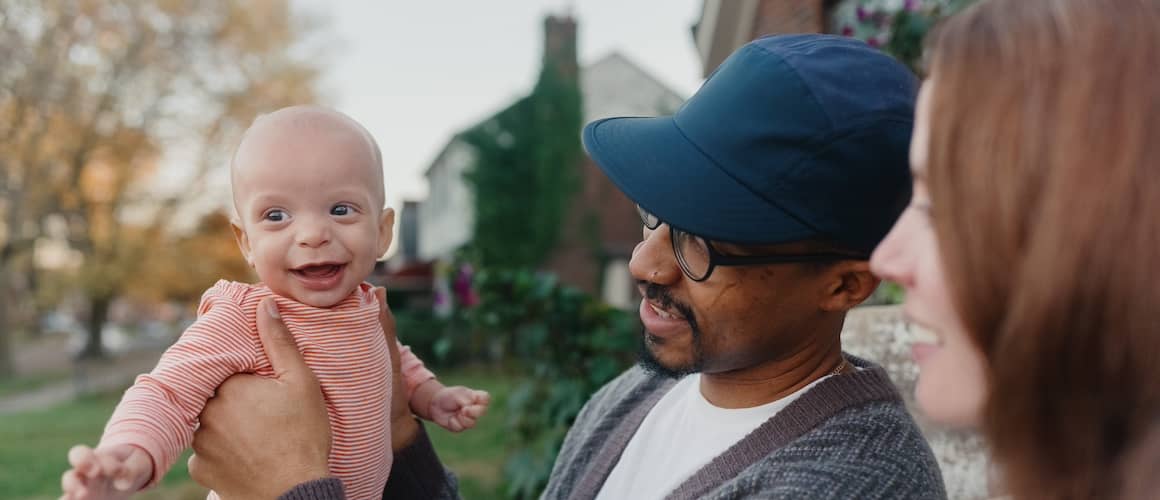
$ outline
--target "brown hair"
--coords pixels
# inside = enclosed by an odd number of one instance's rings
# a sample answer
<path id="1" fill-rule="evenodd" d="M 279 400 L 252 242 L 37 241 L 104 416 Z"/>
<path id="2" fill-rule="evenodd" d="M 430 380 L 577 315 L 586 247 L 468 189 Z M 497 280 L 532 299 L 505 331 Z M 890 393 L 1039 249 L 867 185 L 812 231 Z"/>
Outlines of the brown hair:
<path id="1" fill-rule="evenodd" d="M 1122 500 L 1134 500 L 1155 499 L 1160 489 L 1160 434 L 1160 421 L 1157 421 L 1146 438 L 1136 444 L 1134 451 L 1128 454 L 1124 463 L 1124 492 L 1121 496 Z"/>
<path id="2" fill-rule="evenodd" d="M 931 39 L 931 131 L 927 170 L 936 230 L 955 304 L 975 342 L 987 359 L 989 392 L 982 427 L 1001 472 L 1003 487 L 1017 498 L 1104 498 L 1116 495 L 1123 478 L 1118 464 L 1160 415 L 1160 205 L 1160 83 L 1154 75 L 1160 65 L 1160 0 L 984 0 L 947 21 Z"/>

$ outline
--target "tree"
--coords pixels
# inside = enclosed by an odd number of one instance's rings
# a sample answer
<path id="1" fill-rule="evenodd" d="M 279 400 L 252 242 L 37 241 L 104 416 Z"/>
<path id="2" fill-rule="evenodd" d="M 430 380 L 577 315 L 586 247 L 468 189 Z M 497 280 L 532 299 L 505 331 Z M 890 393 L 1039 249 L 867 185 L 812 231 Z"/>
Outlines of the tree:
<path id="1" fill-rule="evenodd" d="M 142 301 L 153 301 L 173 300 L 188 304 L 196 304 L 203 292 L 220 279 L 247 281 L 253 278 L 252 270 L 241 256 L 231 229 L 229 214 L 223 211 L 215 211 L 202 218 L 195 230 L 180 236 L 161 239 L 156 245 L 150 244 L 151 250 L 145 253 L 140 264 L 140 272 L 133 275 L 126 283 L 126 294 Z"/>
<path id="2" fill-rule="evenodd" d="M 105 2 L 85 0 L 32 1 L 0 0 L 0 46 L 10 50 L 0 74 L 0 153 L 0 201 L 6 237 L 0 242 L 0 275 L 8 276 L 30 272 L 13 265 L 33 248 L 46 216 L 62 217 L 67 223 L 69 244 L 84 256 L 76 284 L 89 299 L 89 339 L 83 355 L 95 357 L 102 355 L 100 333 L 110 305 L 139 270 L 138 264 L 168 234 L 173 217 L 204 192 L 207 171 L 226 163 L 234 140 L 258 112 L 288 104 L 314 101 L 315 68 L 293 56 L 293 50 L 308 28 L 292 16 L 287 0 L 226 0 Z M 156 179 L 176 150 L 182 152 L 184 183 L 179 189 L 160 189 Z M 12 330 L 11 301 L 3 300 L 0 309 L 0 337 Z M 15 296 L 11 282 L 0 293 Z"/>

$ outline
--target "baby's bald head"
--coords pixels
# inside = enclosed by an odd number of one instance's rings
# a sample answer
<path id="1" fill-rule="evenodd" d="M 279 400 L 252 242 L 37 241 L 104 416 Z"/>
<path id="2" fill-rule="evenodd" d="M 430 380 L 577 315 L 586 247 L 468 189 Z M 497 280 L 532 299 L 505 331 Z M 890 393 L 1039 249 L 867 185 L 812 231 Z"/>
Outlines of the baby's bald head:
<path id="1" fill-rule="evenodd" d="M 355 174 L 365 178 L 379 210 L 385 205 L 384 182 L 380 149 L 369 132 L 349 116 L 334 110 L 317 106 L 292 106 L 259 116 L 244 133 L 231 162 L 231 180 L 235 205 L 240 209 L 240 199 L 260 176 L 258 170 L 262 168 L 292 168 L 305 164 L 306 168 L 325 168 L 342 160 L 363 167 Z M 324 151 L 332 153 L 338 150 L 344 158 L 317 159 L 313 157 Z"/>

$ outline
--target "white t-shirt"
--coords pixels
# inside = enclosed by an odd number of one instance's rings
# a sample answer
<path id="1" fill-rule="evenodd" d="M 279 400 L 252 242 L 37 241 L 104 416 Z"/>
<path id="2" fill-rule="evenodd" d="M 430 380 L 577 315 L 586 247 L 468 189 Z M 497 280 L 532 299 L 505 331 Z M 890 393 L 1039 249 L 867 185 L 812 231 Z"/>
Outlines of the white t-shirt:
<path id="1" fill-rule="evenodd" d="M 682 379 L 651 409 L 630 441 L 597 496 L 597 500 L 637 499 L 642 500 L 663 498 L 713 459 L 724 452 L 826 377 L 821 378 L 792 394 L 773 402 L 752 408 L 728 409 L 716 407 L 706 400 L 700 391 L 700 374 L 693 374 Z"/>

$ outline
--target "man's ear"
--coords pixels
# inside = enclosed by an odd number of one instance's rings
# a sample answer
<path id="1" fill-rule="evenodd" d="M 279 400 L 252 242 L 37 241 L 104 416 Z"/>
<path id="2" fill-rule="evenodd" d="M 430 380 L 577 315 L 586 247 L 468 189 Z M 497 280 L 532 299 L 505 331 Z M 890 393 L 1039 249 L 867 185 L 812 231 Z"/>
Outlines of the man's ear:
<path id="1" fill-rule="evenodd" d="M 826 286 L 820 306 L 822 310 L 833 312 L 840 312 L 849 310 L 865 301 L 876 289 L 881 280 L 872 273 L 868 261 L 842 261 L 835 264 L 826 270 Z"/>
<path id="2" fill-rule="evenodd" d="M 377 250 L 378 254 L 376 258 L 381 258 L 388 250 L 393 240 L 394 232 L 395 213 L 393 209 L 388 207 L 384 209 L 379 222 L 379 238 Z"/>
<path id="3" fill-rule="evenodd" d="M 252 267 L 254 267 L 250 244 L 248 237 L 239 220 L 235 218 L 231 218 L 231 228 L 235 237 L 236 242 L 247 263 Z"/>

